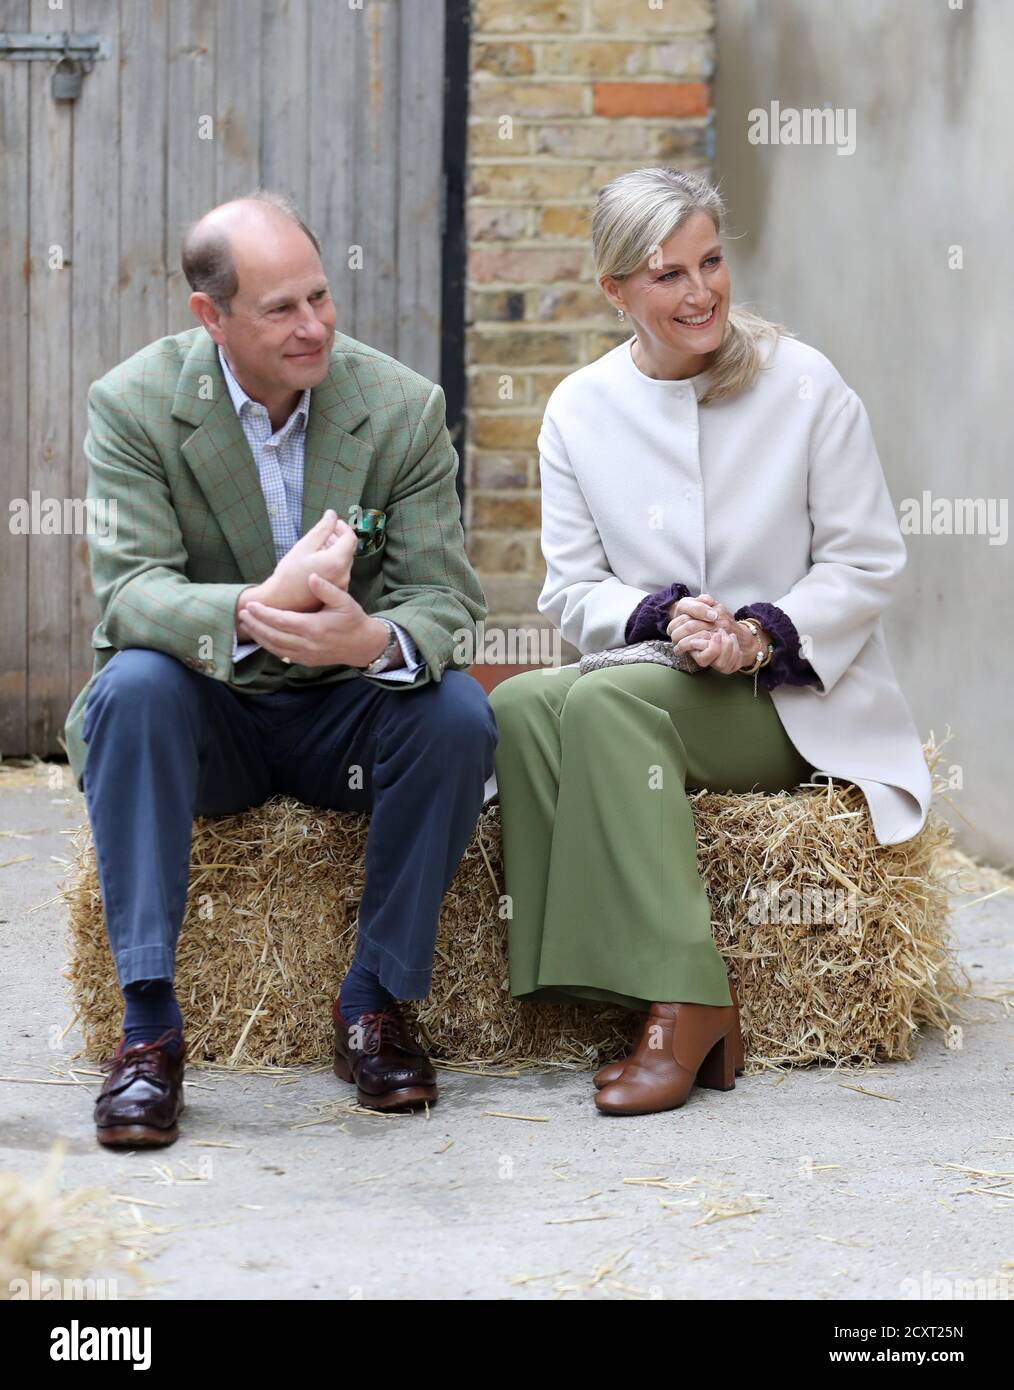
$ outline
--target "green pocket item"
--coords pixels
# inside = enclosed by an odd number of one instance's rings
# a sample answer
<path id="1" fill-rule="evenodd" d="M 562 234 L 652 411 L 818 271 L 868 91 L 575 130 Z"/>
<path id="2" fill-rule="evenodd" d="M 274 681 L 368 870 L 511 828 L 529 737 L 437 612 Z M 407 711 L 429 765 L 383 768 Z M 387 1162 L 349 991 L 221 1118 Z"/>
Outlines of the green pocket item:
<path id="1" fill-rule="evenodd" d="M 356 557 L 372 554 L 381 547 L 385 535 L 387 516 L 385 511 L 376 509 L 362 509 L 356 520 L 354 527 L 358 540 L 356 551 Z"/>

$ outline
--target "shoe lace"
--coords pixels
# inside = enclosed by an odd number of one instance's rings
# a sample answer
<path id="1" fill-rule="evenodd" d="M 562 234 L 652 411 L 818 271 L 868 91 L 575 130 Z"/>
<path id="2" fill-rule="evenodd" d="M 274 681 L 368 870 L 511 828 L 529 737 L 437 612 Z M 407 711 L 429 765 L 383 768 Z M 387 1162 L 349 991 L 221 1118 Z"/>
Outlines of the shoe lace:
<path id="1" fill-rule="evenodd" d="M 125 1061 L 133 1073 L 154 1076 L 159 1070 L 160 1063 L 159 1052 L 169 1042 L 179 1038 L 175 1030 L 169 1029 L 159 1038 L 149 1042 L 133 1045 L 118 1052 L 113 1062 L 114 1067 L 118 1062 Z"/>
<path id="2" fill-rule="evenodd" d="M 360 1050 L 366 1053 L 375 1054 L 379 1051 L 383 1041 L 399 1044 L 403 1043 L 402 1030 L 402 1021 L 397 1013 L 389 1009 L 382 1009 L 362 1013 L 356 1021 L 361 1030 L 361 1043 Z"/>

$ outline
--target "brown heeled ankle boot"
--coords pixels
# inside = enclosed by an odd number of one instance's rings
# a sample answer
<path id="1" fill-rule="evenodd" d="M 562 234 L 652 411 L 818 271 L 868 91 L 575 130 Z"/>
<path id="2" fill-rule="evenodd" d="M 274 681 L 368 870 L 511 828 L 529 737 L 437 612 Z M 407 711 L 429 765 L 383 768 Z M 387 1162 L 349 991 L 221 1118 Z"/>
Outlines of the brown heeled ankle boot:
<path id="1" fill-rule="evenodd" d="M 730 981 L 731 1006 L 715 1006 L 678 1002 L 652 1003 L 633 1054 L 622 1065 L 620 1077 L 604 1085 L 594 1098 L 602 1113 L 628 1115 L 648 1113 L 682 1107 L 694 1084 L 720 1090 L 734 1089 L 736 1073 L 743 1071 L 745 1059 L 738 1014 L 738 998 Z"/>
<path id="2" fill-rule="evenodd" d="M 607 1085 L 619 1079 L 630 1058 L 629 1057 L 622 1060 L 605 1065 L 596 1072 L 593 1077 L 593 1083 L 597 1089 L 601 1089 Z M 738 1011 L 738 999 L 733 985 L 730 980 L 729 985 L 731 994 Z M 744 1063 L 741 1059 L 736 1065 L 736 1075 L 743 1070 Z"/>
<path id="3" fill-rule="evenodd" d="M 608 1064 L 597 1071 L 593 1077 L 594 1086 L 599 1089 L 616 1080 L 621 1076 L 629 1058 Z"/>

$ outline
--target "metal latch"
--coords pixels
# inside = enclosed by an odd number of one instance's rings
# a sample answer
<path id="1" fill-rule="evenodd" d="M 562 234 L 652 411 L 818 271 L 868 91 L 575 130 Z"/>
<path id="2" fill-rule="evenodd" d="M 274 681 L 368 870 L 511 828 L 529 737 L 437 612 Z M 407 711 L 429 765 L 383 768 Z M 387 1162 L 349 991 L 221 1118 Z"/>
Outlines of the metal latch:
<path id="1" fill-rule="evenodd" d="M 0 58 L 16 61 L 55 61 L 56 65 L 52 76 L 51 89 L 54 99 L 60 101 L 73 101 L 80 95 L 85 74 L 90 71 L 96 61 L 109 58 L 112 50 L 110 40 L 97 33 L 16 33 L 0 31 Z"/>

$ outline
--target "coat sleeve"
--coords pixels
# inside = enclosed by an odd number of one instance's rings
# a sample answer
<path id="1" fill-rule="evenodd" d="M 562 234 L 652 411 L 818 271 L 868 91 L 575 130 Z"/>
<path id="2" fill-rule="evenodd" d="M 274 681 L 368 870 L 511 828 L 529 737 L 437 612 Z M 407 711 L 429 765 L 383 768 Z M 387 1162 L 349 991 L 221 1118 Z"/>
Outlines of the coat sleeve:
<path id="1" fill-rule="evenodd" d="M 559 626 L 563 638 L 583 653 L 625 646 L 625 629 L 632 612 L 650 592 L 623 583 L 611 572 L 601 538 L 570 464 L 561 434 L 548 407 L 538 439 L 542 496 L 542 549 L 548 570 L 538 602 L 539 612 L 549 614 Z"/>
<path id="2" fill-rule="evenodd" d="M 486 618 L 487 608 L 484 592 L 466 554 L 460 507 L 455 481 L 459 461 L 446 426 L 444 391 L 435 384 L 427 400 L 393 490 L 386 501 L 387 521 L 383 568 L 383 594 L 371 613 L 398 623 L 412 638 L 424 665 L 414 681 L 397 684 L 370 677 L 395 690 L 411 689 L 432 679 L 439 682 L 444 669 L 468 667 L 473 657 L 478 624 Z"/>
<path id="3" fill-rule="evenodd" d="M 639 603 L 628 618 L 625 631 L 626 644 L 635 644 L 647 640 L 668 639 L 669 611 L 674 603 L 691 595 L 690 589 L 683 583 L 675 582 L 653 593 Z"/>
<path id="4" fill-rule="evenodd" d="M 893 598 L 896 582 L 905 567 L 907 554 L 865 409 L 855 392 L 846 387 L 846 395 L 824 427 L 811 451 L 808 478 L 808 502 L 811 527 L 811 570 L 785 594 L 771 601 L 790 618 L 800 636 L 800 652 L 817 672 L 818 683 L 812 687 L 817 695 L 828 695 L 869 639 L 880 617 Z"/>

